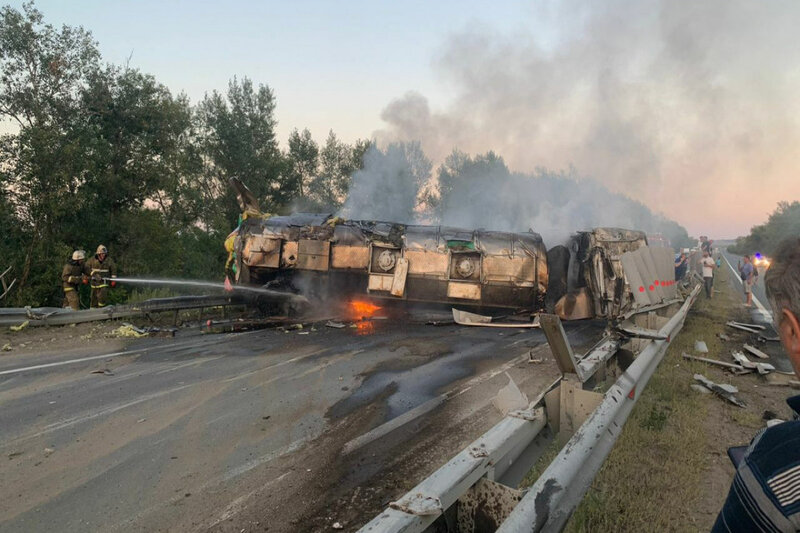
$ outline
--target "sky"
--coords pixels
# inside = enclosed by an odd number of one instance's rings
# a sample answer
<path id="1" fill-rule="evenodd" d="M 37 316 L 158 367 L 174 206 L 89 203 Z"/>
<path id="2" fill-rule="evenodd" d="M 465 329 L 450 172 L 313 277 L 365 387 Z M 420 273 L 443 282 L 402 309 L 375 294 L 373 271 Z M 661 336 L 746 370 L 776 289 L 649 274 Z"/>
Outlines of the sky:
<path id="1" fill-rule="evenodd" d="M 372 138 L 383 144 L 396 140 L 418 140 L 436 164 L 455 147 L 473 154 L 493 150 L 503 156 L 512 170 L 531 173 L 537 166 L 557 170 L 571 168 L 680 222 L 694 235 L 707 234 L 722 238 L 746 234 L 751 226 L 763 222 L 779 201 L 800 200 L 800 98 L 799 1 L 707 0 L 689 3 L 655 0 L 418 1 L 184 1 L 37 1 L 47 23 L 81 25 L 93 33 L 106 62 L 129 64 L 151 74 L 175 92 L 185 92 L 195 103 L 212 90 L 224 91 L 230 78 L 241 75 L 271 86 L 277 97 L 278 136 L 284 142 L 293 128 L 308 128 L 320 143 L 331 129 L 342 139 Z"/>

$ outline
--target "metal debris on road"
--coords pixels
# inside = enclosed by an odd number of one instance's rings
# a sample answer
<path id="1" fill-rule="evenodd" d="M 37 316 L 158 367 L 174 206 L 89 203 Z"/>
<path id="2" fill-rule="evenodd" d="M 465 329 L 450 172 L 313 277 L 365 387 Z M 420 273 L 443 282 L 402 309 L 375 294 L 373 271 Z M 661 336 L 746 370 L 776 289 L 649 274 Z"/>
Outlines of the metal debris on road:
<path id="1" fill-rule="evenodd" d="M 768 355 L 762 351 L 748 344 L 744 344 L 743 347 L 744 349 L 753 355 L 762 359 L 768 359 L 770 355 Z"/>
<path id="2" fill-rule="evenodd" d="M 746 404 L 734 395 L 739 392 L 738 388 L 732 385 L 726 384 L 720 384 L 713 382 L 701 374 L 695 374 L 694 379 L 707 388 L 719 396 L 731 403 L 740 407 L 745 408 Z"/>
<path id="3" fill-rule="evenodd" d="M 500 389 L 498 393 L 492 400 L 492 404 L 505 416 L 512 411 L 523 409 L 529 405 L 529 401 L 527 397 L 518 387 L 507 372 L 505 374 L 509 381 L 507 385 Z"/>
<path id="4" fill-rule="evenodd" d="M 113 376 L 114 374 L 113 372 L 108 369 L 99 369 L 91 372 L 89 373 L 92 374 L 100 374 L 108 376 Z"/>
<path id="5" fill-rule="evenodd" d="M 331 328 L 337 329 L 341 329 L 346 327 L 345 324 L 341 323 L 330 320 L 326 322 L 325 326 Z"/>
<path id="6" fill-rule="evenodd" d="M 718 336 L 721 340 L 726 341 L 731 341 L 731 337 L 724 333 L 718 333 Z"/>
<path id="7" fill-rule="evenodd" d="M 452 308 L 453 319 L 456 324 L 466 326 L 476 326 L 502 328 L 540 328 L 538 316 L 530 323 L 525 322 L 515 323 L 498 323 L 492 322 L 493 317 L 481 315 Z"/>

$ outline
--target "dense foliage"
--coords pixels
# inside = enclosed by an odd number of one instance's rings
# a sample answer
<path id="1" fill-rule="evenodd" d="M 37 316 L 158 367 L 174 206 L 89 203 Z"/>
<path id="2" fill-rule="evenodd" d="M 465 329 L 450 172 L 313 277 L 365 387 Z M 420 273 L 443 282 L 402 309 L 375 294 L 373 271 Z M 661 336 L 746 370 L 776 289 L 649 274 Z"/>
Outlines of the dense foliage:
<path id="1" fill-rule="evenodd" d="M 212 91 L 194 106 L 184 94 L 176 95 L 152 76 L 130 67 L 104 64 L 92 35 L 80 27 L 48 25 L 31 1 L 20 10 L 7 6 L 0 10 L 0 120 L 5 132 L 0 138 L 0 271 L 10 265 L 18 287 L 2 305 L 61 305 L 59 277 L 61 267 L 74 249 L 93 251 L 99 243 L 107 245 L 122 274 L 219 279 L 223 273 L 225 236 L 236 226 L 239 210 L 227 180 L 237 176 L 255 193 L 264 212 L 278 214 L 300 211 L 323 211 L 390 220 L 472 224 L 499 229 L 523 230 L 550 222 L 548 206 L 567 213 L 586 213 L 586 202 L 600 204 L 597 194 L 614 201 L 618 212 L 638 214 L 623 220 L 649 231 L 672 231 L 682 239 L 687 232 L 675 223 L 655 217 L 645 206 L 611 193 L 594 182 L 579 185 L 572 177 L 539 172 L 533 176 L 511 175 L 500 156 L 493 153 L 471 157 L 456 150 L 435 173 L 418 142 L 396 143 L 379 150 L 370 141 L 342 142 L 332 130 L 320 146 L 307 130 L 292 132 L 283 151 L 276 136 L 276 97 L 268 85 L 257 85 L 247 78 L 233 78 L 225 92 Z M 574 230 L 596 221 L 590 215 L 560 225 Z M 581 188 L 584 199 L 576 203 L 568 187 Z M 463 219 L 463 212 L 489 216 L 487 223 L 480 218 Z M 547 194 L 527 189 L 533 182 Z"/>
<path id="2" fill-rule="evenodd" d="M 769 217 L 766 223 L 753 227 L 749 235 L 737 238 L 735 245 L 729 248 L 732 252 L 740 254 L 752 254 L 757 252 L 770 255 L 774 252 L 780 242 L 789 238 L 796 238 L 800 233 L 800 201 L 792 202 L 780 202 L 775 210 Z"/>

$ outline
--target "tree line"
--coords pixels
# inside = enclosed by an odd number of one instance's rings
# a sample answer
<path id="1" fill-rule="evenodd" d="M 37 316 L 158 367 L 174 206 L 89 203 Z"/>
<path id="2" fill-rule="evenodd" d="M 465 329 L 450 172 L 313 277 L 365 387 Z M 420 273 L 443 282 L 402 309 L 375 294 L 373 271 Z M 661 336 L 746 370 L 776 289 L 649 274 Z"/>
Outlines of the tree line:
<path id="1" fill-rule="evenodd" d="M 291 132 L 287 150 L 281 150 L 275 132 L 275 95 L 267 85 L 256 85 L 249 78 L 231 79 L 226 92 L 213 91 L 193 106 L 185 94 L 173 94 L 153 77 L 129 66 L 104 64 L 92 35 L 82 27 L 48 25 L 32 2 L 18 10 L 6 5 L 0 13 L 0 118 L 12 132 L 0 136 L 0 264 L 12 266 L 18 287 L 7 304 L 59 304 L 58 273 L 73 249 L 85 249 L 91 253 L 100 242 L 108 246 L 123 272 L 205 278 L 220 277 L 225 259 L 221 242 L 236 224 L 239 209 L 227 179 L 238 176 L 253 190 L 268 213 L 285 213 L 294 208 L 313 210 L 337 209 L 345 198 L 351 173 L 359 167 L 369 142 L 344 143 L 332 131 L 320 147 L 307 130 Z"/>
<path id="2" fill-rule="evenodd" d="M 800 201 L 788 202 L 784 201 L 778 203 L 777 207 L 770 215 L 765 223 L 752 227 L 749 235 L 738 237 L 734 245 L 728 248 L 734 253 L 741 255 L 759 253 L 771 255 L 782 241 L 789 238 L 796 238 L 800 233 Z"/>
<path id="3" fill-rule="evenodd" d="M 519 231 L 551 226 L 573 230 L 599 225 L 620 225 L 668 234 L 675 244 L 689 238 L 684 228 L 622 195 L 613 194 L 596 182 L 576 180 L 575 175 L 538 170 L 532 176 L 510 172 L 500 156 L 491 152 L 473 157 L 455 149 L 435 171 L 418 142 L 396 143 L 380 148 L 367 139 L 346 144 L 332 132 L 319 144 L 307 129 L 293 130 L 282 149 L 276 134 L 276 96 L 267 84 L 255 84 L 247 77 L 231 79 L 225 92 L 212 91 L 194 105 L 185 94 L 175 94 L 153 77 L 129 65 L 104 64 L 93 36 L 81 27 L 50 26 L 31 1 L 18 10 L 7 5 L 0 12 L 0 119 L 11 132 L 0 137 L 0 272 L 10 265 L 19 286 L 2 305 L 61 305 L 60 268 L 75 248 L 91 253 L 98 244 L 107 245 L 122 274 L 208 279 L 221 278 L 225 259 L 223 240 L 236 225 L 240 210 L 227 180 L 238 177 L 255 193 L 265 214 L 317 211 L 403 222 L 437 223 Z"/>

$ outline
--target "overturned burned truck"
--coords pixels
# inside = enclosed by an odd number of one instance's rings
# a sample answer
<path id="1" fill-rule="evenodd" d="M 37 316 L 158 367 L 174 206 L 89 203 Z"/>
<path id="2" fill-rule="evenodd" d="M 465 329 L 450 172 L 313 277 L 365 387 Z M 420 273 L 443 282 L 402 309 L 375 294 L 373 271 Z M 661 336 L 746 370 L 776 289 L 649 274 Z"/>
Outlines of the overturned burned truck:
<path id="1" fill-rule="evenodd" d="M 622 256 L 646 246 L 645 234 L 638 231 L 608 228 L 600 228 L 575 234 L 566 246 L 555 246 L 548 253 L 540 235 L 531 231 L 517 233 L 344 219 L 327 214 L 297 214 L 289 216 L 268 216 L 261 214 L 250 192 L 240 183 L 234 181 L 244 213 L 242 222 L 228 240 L 230 275 L 236 283 L 297 286 L 312 296 L 343 295 L 361 295 L 382 299 L 443 303 L 451 305 L 555 312 L 565 319 L 600 317 L 613 318 L 648 300 L 635 293 L 641 287 L 626 277 Z M 666 282 L 666 267 L 661 263 L 658 276 Z M 662 256 L 669 261 L 670 252 L 665 249 Z"/>

